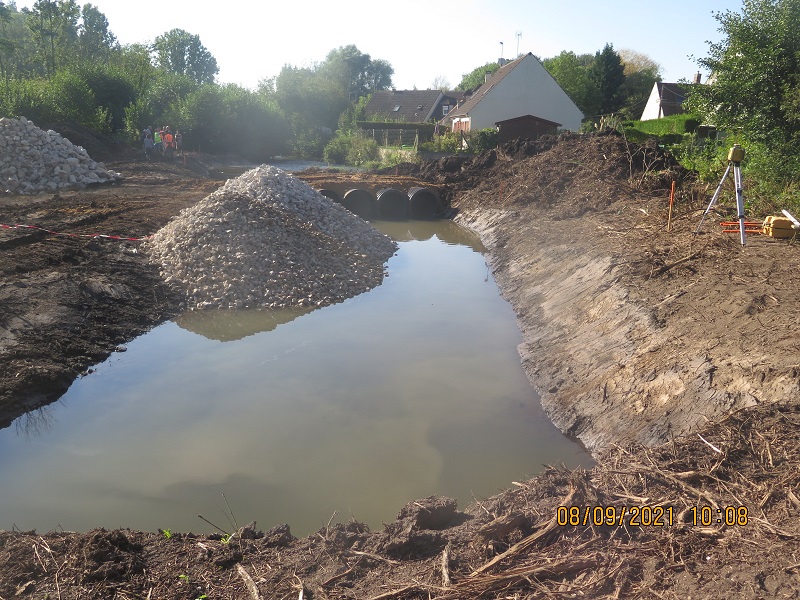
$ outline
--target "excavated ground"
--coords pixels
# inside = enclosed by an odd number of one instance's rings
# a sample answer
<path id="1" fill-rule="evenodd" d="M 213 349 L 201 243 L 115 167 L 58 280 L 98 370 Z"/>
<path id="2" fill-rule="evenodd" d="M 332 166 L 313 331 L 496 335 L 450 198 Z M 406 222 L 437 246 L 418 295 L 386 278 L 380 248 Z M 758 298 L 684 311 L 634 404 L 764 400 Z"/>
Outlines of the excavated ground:
<path id="1" fill-rule="evenodd" d="M 800 598 L 800 441 L 800 347 L 797 279 L 800 244 L 751 235 L 745 248 L 717 224 L 734 212 L 728 189 L 699 235 L 693 234 L 710 194 L 654 146 L 631 145 L 618 135 L 569 136 L 509 145 L 472 159 L 455 157 L 370 175 L 315 171 L 301 175 L 317 188 L 437 186 L 458 221 L 481 232 L 499 286 L 517 313 L 524 340 L 519 349 L 523 364 L 553 422 L 591 447 L 599 463 L 593 470 L 570 472 L 557 467 L 461 510 L 445 498 L 410 501 L 394 521 L 375 533 L 356 522 L 328 526 L 304 539 L 292 538 L 289 525 L 243 526 L 230 537 L 131 531 L 47 532 L 0 532 L 0 599 L 17 598 L 498 598 L 557 597 L 750 598 Z M 137 242 L 51 235 L 37 230 L 0 230 L 0 365 L 0 424 L 58 397 L 74 378 L 128 340 L 180 312 L 180 302 L 136 251 Z M 127 177 L 121 184 L 51 197 L 0 198 L 0 223 L 30 223 L 56 231 L 141 236 L 153 232 L 181 209 L 201 199 L 221 183 L 208 178 L 197 158 L 173 164 L 101 159 Z M 679 186 L 668 232 L 668 200 L 672 180 Z"/>

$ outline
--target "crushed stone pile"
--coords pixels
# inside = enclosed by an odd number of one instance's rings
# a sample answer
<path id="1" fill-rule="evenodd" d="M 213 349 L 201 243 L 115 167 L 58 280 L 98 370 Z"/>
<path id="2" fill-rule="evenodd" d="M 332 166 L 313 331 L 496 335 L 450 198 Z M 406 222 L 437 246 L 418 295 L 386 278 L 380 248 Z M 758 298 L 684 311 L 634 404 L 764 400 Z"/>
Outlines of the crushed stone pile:
<path id="1" fill-rule="evenodd" d="M 276 167 L 263 165 L 231 180 L 194 206 L 184 210 L 144 244 L 151 261 L 159 265 L 164 279 L 185 291 L 190 309 L 229 308 L 278 308 L 304 306 L 323 306 L 339 302 L 373 288 L 383 282 L 384 264 L 397 248 L 395 242 L 358 217 L 293 176 Z"/>
<path id="2" fill-rule="evenodd" d="M 31 194 L 56 191 L 74 188 L 81 189 L 93 184 L 110 183 L 121 179 L 121 174 L 106 169 L 104 163 L 93 161 L 84 148 L 73 144 L 53 130 L 44 131 L 25 117 L 14 118 L 4 117 L 0 119 L 0 189 L 8 193 Z"/>

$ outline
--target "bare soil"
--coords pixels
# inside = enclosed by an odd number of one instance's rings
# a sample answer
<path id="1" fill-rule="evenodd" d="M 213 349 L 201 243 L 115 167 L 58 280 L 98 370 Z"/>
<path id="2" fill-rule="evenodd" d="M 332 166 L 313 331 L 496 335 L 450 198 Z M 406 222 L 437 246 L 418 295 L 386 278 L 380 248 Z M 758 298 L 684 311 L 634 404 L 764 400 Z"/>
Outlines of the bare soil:
<path id="1" fill-rule="evenodd" d="M 100 529 L 87 532 L 0 532 L 0 598 L 414 598 L 800 598 L 800 405 L 800 311 L 796 292 L 800 244 L 751 235 L 745 248 L 717 224 L 736 211 L 724 197 L 698 236 L 693 234 L 710 193 L 654 146 L 633 146 L 617 135 L 569 136 L 508 145 L 475 158 L 454 157 L 369 175 L 318 171 L 300 175 L 317 188 L 437 186 L 456 220 L 482 233 L 497 282 L 516 311 L 524 339 L 519 349 L 523 365 L 557 426 L 582 440 L 599 460 L 595 469 L 571 471 L 555 466 L 530 481 L 511 483 L 504 493 L 460 509 L 449 498 L 412 499 L 383 530 L 373 532 L 356 522 L 328 526 L 303 539 L 294 539 L 289 525 L 242 526 L 230 536 Z M 52 235 L 39 230 L 5 229 L 0 230 L 0 425 L 59 397 L 74 378 L 137 335 L 181 312 L 181 299 L 164 286 L 132 241 Z M 0 198 L 0 224 L 23 223 L 72 234 L 148 235 L 219 185 L 198 156 L 174 163 L 145 163 L 129 157 L 106 162 L 126 179 L 112 186 L 46 197 Z M 669 189 L 676 180 L 678 193 L 667 232 Z"/>

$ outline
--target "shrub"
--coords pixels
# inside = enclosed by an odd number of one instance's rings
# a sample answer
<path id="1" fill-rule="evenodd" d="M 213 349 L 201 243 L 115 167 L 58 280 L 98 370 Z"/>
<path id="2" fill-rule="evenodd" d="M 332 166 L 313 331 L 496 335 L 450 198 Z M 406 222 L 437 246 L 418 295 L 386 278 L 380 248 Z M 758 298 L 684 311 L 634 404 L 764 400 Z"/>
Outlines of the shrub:
<path id="1" fill-rule="evenodd" d="M 494 128 L 485 128 L 474 133 L 470 138 L 470 145 L 474 147 L 474 152 L 479 152 L 496 148 L 499 141 L 499 132 Z"/>
<path id="2" fill-rule="evenodd" d="M 345 135 L 337 134 L 325 147 L 323 153 L 323 157 L 325 161 L 331 164 L 346 164 L 354 166 L 364 166 L 370 163 L 375 163 L 379 161 L 380 156 L 378 143 L 371 139 L 365 139 L 355 135 Z"/>
<path id="3" fill-rule="evenodd" d="M 421 150 L 432 152 L 455 153 L 459 152 L 461 145 L 461 141 L 460 134 L 449 131 L 448 130 L 445 134 L 434 136 L 433 140 L 420 145 Z"/>
<path id="4" fill-rule="evenodd" d="M 350 137 L 343 135 L 336 135 L 325 147 L 323 153 L 324 161 L 330 164 L 345 164 L 350 144 Z"/>

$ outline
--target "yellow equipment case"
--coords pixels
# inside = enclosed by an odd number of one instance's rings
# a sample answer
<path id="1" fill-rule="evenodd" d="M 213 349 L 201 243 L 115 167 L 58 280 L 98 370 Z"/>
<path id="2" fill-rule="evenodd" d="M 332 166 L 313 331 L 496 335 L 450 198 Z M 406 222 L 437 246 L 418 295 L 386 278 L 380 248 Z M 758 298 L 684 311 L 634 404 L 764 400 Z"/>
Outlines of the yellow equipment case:
<path id="1" fill-rule="evenodd" d="M 795 235 L 795 231 L 792 227 L 792 222 L 788 218 L 781 216 L 769 216 L 764 219 L 762 227 L 762 232 L 763 234 L 771 237 L 784 239 L 793 237 Z"/>

